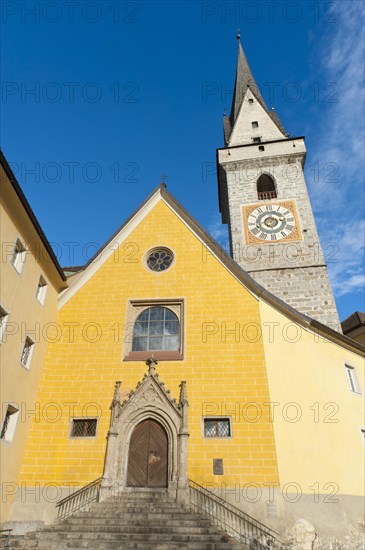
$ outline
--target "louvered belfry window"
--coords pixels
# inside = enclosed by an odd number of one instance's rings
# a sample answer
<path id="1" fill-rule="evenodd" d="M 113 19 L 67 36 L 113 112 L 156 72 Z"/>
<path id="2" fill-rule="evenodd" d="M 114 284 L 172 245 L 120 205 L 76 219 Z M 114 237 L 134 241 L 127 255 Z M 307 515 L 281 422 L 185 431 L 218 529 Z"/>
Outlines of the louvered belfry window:
<path id="1" fill-rule="evenodd" d="M 86 418 L 86 419 L 72 419 L 71 437 L 93 437 L 96 435 L 97 419 Z"/>

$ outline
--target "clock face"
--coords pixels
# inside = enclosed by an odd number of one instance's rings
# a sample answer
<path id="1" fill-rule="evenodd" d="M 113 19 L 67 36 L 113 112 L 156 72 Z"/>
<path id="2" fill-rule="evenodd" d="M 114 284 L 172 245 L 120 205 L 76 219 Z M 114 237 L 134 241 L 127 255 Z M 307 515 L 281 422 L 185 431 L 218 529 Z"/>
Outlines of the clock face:
<path id="1" fill-rule="evenodd" d="M 300 239 L 300 234 L 295 207 L 294 203 L 288 201 L 284 203 L 275 203 L 255 205 L 244 208 L 244 216 L 246 220 L 246 237 L 248 242 L 264 242 L 271 243 L 281 241 L 296 240 Z"/>

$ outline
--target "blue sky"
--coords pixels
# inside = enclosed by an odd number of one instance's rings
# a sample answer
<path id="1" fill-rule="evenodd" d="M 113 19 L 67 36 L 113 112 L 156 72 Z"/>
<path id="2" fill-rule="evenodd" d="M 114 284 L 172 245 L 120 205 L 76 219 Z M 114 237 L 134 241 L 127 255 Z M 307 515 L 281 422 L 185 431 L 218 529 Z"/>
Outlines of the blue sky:
<path id="1" fill-rule="evenodd" d="M 215 150 L 223 145 L 222 116 L 225 107 L 229 112 L 234 81 L 237 49 L 235 31 L 240 27 L 243 45 L 255 77 L 269 106 L 274 105 L 286 129 L 293 135 L 305 135 L 307 147 L 306 178 L 341 318 L 364 308 L 364 67 L 364 5 L 358 0 L 336 2 L 296 1 L 254 2 L 148 2 L 88 1 L 18 2 L 3 0 L 2 5 L 2 55 L 1 146 L 62 265 L 83 264 L 135 209 L 160 181 L 160 175 L 166 172 L 168 188 L 191 214 L 226 247 L 226 227 L 220 224 L 215 169 Z"/>

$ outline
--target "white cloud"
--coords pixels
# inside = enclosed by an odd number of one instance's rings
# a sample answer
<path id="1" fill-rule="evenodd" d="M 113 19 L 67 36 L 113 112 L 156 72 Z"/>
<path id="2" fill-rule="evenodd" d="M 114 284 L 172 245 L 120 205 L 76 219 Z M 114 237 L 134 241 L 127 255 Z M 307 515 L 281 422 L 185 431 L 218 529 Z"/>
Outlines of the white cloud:
<path id="1" fill-rule="evenodd" d="M 363 292 L 365 285 L 364 260 L 365 242 L 364 243 L 365 229 L 365 219 L 354 223 L 350 222 L 343 226 L 340 224 L 340 229 L 334 229 L 328 233 L 329 240 L 325 243 L 324 250 L 328 252 L 328 256 L 327 260 L 329 273 L 334 291 L 338 297 L 357 292 Z"/>
<path id="2" fill-rule="evenodd" d="M 345 201 L 347 205 L 347 210 L 354 211 L 359 207 L 359 196 L 364 197 L 363 175 L 364 171 L 364 53 L 363 49 L 364 39 L 364 14 L 365 10 L 363 2 L 353 1 L 339 4 L 338 23 L 327 24 L 314 54 L 317 62 L 321 61 L 318 67 L 318 84 L 321 91 L 318 109 L 319 115 L 311 129 L 312 135 L 316 136 L 314 149 L 316 153 L 311 155 L 311 166 L 317 163 L 320 169 L 319 182 L 311 186 L 311 193 L 316 211 L 320 212 L 329 207 L 333 209 L 342 209 Z M 337 167 L 336 172 L 331 175 L 333 167 L 327 163 L 334 163 Z"/>
<path id="3" fill-rule="evenodd" d="M 358 303 L 359 293 L 363 292 L 365 287 L 364 260 L 365 239 L 364 204 L 364 97 L 364 25 L 365 3 L 354 1 L 339 4 L 339 17 L 337 23 L 324 25 L 323 34 L 317 41 L 313 40 L 315 61 L 318 67 L 318 82 L 322 91 L 327 87 L 328 94 L 337 87 L 335 102 L 322 101 L 325 96 L 321 95 L 321 102 L 314 105 L 317 116 L 310 120 L 311 125 L 310 132 L 315 139 L 308 156 L 307 171 L 309 185 L 319 231 L 325 254 L 332 252 L 332 257 L 328 259 L 328 268 L 334 292 L 337 298 L 352 294 L 357 296 L 354 301 Z M 316 182 L 313 167 L 320 168 Z M 334 249 L 329 243 L 334 243 Z"/>
<path id="4" fill-rule="evenodd" d="M 228 226 L 222 224 L 220 214 L 215 214 L 212 221 L 208 226 L 208 231 L 212 237 L 220 243 L 224 247 L 228 241 Z"/>

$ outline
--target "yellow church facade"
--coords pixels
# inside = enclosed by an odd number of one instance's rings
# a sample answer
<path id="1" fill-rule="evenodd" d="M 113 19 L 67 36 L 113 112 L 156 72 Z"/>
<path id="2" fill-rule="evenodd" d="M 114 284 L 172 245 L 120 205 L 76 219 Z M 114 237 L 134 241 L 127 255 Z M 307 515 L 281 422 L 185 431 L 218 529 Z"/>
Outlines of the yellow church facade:
<path id="1" fill-rule="evenodd" d="M 55 503 L 63 497 L 103 476 L 115 382 L 120 381 L 121 400 L 128 400 L 147 371 L 146 361 L 152 354 L 131 349 L 137 314 L 152 308 L 164 308 L 177 314 L 179 325 L 177 349 L 173 352 L 154 352 L 157 373 L 174 399 L 179 398 L 181 380 L 186 381 L 188 416 L 187 470 L 189 479 L 218 493 L 228 501 L 281 532 L 302 515 L 314 524 L 322 535 L 341 534 L 361 520 L 364 446 L 361 431 L 363 407 L 362 384 L 358 392 L 351 391 L 346 375 L 346 367 L 355 368 L 358 381 L 363 380 L 363 348 L 356 343 L 299 314 L 265 291 L 220 250 L 162 186 L 148 200 L 83 270 L 68 279 L 69 288 L 61 293 L 56 323 L 48 336 L 48 348 L 36 401 L 27 407 L 34 412 L 16 491 L 8 486 L 9 496 L 15 494 L 9 521 L 52 521 L 56 513 Z M 166 271 L 152 271 L 146 262 L 149 252 L 162 248 L 172 252 L 173 262 Z M 72 435 L 75 422 L 95 422 L 95 431 Z M 120 444 L 127 455 L 134 423 L 128 440 Z M 167 486 L 171 479 L 171 472 L 167 472 Z M 218 459 L 221 471 L 214 470 Z"/>

